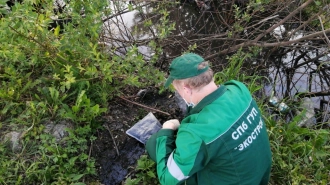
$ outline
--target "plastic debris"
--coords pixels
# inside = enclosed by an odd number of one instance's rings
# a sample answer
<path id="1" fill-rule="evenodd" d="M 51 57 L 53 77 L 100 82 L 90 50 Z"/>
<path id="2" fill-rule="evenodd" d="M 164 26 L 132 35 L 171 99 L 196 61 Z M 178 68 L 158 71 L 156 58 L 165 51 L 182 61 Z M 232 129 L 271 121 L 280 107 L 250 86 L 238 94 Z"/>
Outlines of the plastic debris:
<path id="1" fill-rule="evenodd" d="M 276 108 L 279 112 L 283 113 L 287 112 L 290 108 L 287 104 L 283 102 L 279 103 L 280 102 L 278 98 L 276 96 L 272 96 L 269 100 L 269 104 L 274 107 L 276 107 Z"/>
<path id="2" fill-rule="evenodd" d="M 274 106 L 275 107 L 279 106 L 278 105 L 278 101 L 279 101 L 277 97 L 274 96 L 270 98 L 269 101 L 270 105 Z"/>
<path id="3" fill-rule="evenodd" d="M 210 10 L 211 8 L 211 4 L 210 6 L 211 1 L 207 0 L 195 0 L 196 3 L 199 8 L 204 11 L 205 10 Z"/>
<path id="4" fill-rule="evenodd" d="M 279 112 L 283 113 L 289 110 L 289 106 L 287 105 L 283 102 L 281 102 L 278 106 L 277 108 Z"/>
<path id="5" fill-rule="evenodd" d="M 132 127 L 126 131 L 126 134 L 134 138 L 140 142 L 144 144 L 145 144 L 147 140 L 151 137 L 151 135 L 159 131 L 162 127 L 162 126 L 155 116 L 150 112 L 150 113 L 141 120 L 139 121 Z"/>
<path id="6" fill-rule="evenodd" d="M 139 91 L 136 95 L 140 97 L 145 95 L 147 93 L 147 89 L 143 89 L 139 90 Z"/>
<path id="7" fill-rule="evenodd" d="M 302 103 L 300 107 L 301 108 L 305 111 L 297 111 L 297 113 L 298 115 L 303 114 L 302 120 L 298 122 L 298 126 L 303 127 L 310 127 L 316 124 L 316 121 L 314 108 L 314 104 L 310 98 L 306 97 L 302 99 Z"/>

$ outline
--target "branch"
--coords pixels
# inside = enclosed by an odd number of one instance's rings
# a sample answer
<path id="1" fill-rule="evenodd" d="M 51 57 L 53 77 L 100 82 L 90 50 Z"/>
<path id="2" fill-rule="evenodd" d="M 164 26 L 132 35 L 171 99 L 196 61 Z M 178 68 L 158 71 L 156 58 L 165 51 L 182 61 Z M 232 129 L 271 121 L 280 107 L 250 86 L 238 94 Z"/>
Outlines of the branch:
<path id="1" fill-rule="evenodd" d="M 22 33 L 18 31 L 14 28 L 12 26 L 8 25 L 9 28 L 19 35 L 29 40 L 31 40 L 39 45 L 47 51 L 50 49 L 48 47 L 37 40 L 30 36 L 27 36 Z M 59 54 L 54 51 L 49 51 L 49 52 L 52 56 L 61 58 L 62 60 L 68 62 L 69 64 L 69 61 Z"/>
<path id="2" fill-rule="evenodd" d="M 223 50 L 219 52 L 205 57 L 205 60 L 208 60 L 220 55 L 233 52 L 237 50 L 242 47 L 256 46 L 263 47 L 275 47 L 288 46 L 295 43 L 309 39 L 328 33 L 330 33 L 330 28 L 326 30 L 313 33 L 297 39 L 283 42 L 270 43 L 258 42 L 254 41 L 249 41 L 239 44 L 227 49 Z"/>
<path id="3" fill-rule="evenodd" d="M 270 17 L 268 17 L 263 19 L 257 23 L 251 26 L 248 27 L 254 27 L 258 25 L 271 19 L 273 19 L 279 16 L 278 14 Z"/>
<path id="4" fill-rule="evenodd" d="M 129 12 L 132 11 L 127 9 L 129 8 L 125 8 L 125 9 L 118 12 L 117 13 L 107 17 L 103 19 L 102 18 L 102 22 L 105 22 L 113 18 Z M 143 7 L 151 4 L 152 3 L 147 3 L 141 6 L 142 7 Z"/>
<path id="5" fill-rule="evenodd" d="M 308 0 L 295 10 L 292 12 L 282 20 L 268 29 L 263 33 L 258 36 L 258 37 L 254 39 L 254 41 L 258 41 L 264 36 L 272 31 L 276 28 L 283 24 L 284 23 L 289 19 L 292 17 L 307 6 L 309 4 L 315 0 Z"/>
<path id="6" fill-rule="evenodd" d="M 9 28 L 19 35 L 29 40 L 31 40 L 43 47 L 45 50 L 48 50 L 48 48 L 40 42 L 32 37 L 33 36 L 26 36 L 22 33 L 21 33 L 14 28 L 12 26 L 8 25 Z"/>
<path id="7" fill-rule="evenodd" d="M 312 62 L 316 61 L 322 57 L 323 57 L 328 54 L 326 53 L 328 52 L 322 52 L 322 53 L 313 58 L 306 61 L 298 64 L 298 65 L 295 66 L 295 68 L 298 68 L 311 62 Z"/>
<path id="8" fill-rule="evenodd" d="M 299 95 L 298 95 L 300 98 L 305 97 L 311 97 L 324 96 L 328 96 L 330 95 L 330 91 L 322 91 L 318 92 L 311 92 L 299 93 Z"/>
<path id="9" fill-rule="evenodd" d="M 318 16 L 322 13 L 322 10 L 320 11 L 316 14 L 311 17 L 297 28 L 288 35 L 288 37 L 292 37 L 291 36 L 302 28 L 306 26 L 306 25 L 312 21 Z"/>
<path id="10" fill-rule="evenodd" d="M 113 141 L 113 143 L 117 153 L 117 156 L 119 156 L 119 151 L 117 145 L 115 141 L 112 133 L 110 129 L 107 124 L 102 125 L 107 129 Z"/>
<path id="11" fill-rule="evenodd" d="M 329 46 L 330 46 L 330 41 L 327 36 L 324 30 L 324 28 L 321 17 L 319 16 L 318 16 L 322 29 L 323 32 L 326 40 L 327 41 Z"/>
<path id="12" fill-rule="evenodd" d="M 124 100 L 128 102 L 142 107 L 145 108 L 158 112 L 162 113 L 166 115 L 170 116 L 170 114 L 166 112 L 161 111 L 147 106 L 140 104 L 136 102 L 134 102 L 122 97 L 119 97 L 119 98 Z"/>

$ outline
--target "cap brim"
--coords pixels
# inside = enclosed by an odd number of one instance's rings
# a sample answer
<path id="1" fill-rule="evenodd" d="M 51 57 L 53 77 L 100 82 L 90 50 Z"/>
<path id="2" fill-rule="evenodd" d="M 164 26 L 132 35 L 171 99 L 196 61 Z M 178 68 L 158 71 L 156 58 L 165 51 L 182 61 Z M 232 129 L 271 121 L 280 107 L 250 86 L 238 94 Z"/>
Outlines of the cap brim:
<path id="1" fill-rule="evenodd" d="M 166 87 L 164 88 L 168 88 L 174 80 L 174 77 L 173 79 L 170 75 L 166 81 L 164 86 Z"/>

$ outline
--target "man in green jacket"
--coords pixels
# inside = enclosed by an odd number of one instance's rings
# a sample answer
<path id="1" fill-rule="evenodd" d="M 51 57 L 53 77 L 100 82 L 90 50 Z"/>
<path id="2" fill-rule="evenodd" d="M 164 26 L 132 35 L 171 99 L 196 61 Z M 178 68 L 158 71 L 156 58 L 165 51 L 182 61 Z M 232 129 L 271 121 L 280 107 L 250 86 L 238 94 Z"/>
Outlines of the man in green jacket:
<path id="1" fill-rule="evenodd" d="M 178 184 L 197 185 L 267 185 L 269 180 L 271 165 L 271 153 L 269 141 L 265 125 L 260 111 L 246 86 L 240 82 L 232 80 L 219 86 L 214 83 L 213 72 L 206 61 L 199 55 L 193 53 L 189 53 L 178 57 L 173 60 L 170 66 L 170 74 L 165 84 L 165 88 L 172 84 L 176 90 L 186 102 L 188 106 L 187 116 L 179 124 L 179 120 L 170 120 L 165 122 L 162 129 L 150 137 L 146 144 L 146 149 L 149 155 L 157 164 L 157 172 L 161 185 L 174 185 Z"/>

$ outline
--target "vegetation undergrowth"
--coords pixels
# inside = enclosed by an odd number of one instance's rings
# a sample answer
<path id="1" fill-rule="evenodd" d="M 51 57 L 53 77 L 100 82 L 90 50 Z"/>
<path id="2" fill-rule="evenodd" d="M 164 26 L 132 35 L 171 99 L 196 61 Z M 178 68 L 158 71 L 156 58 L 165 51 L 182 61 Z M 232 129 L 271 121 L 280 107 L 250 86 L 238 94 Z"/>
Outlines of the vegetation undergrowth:
<path id="1" fill-rule="evenodd" d="M 5 6 L 6 1 L 0 1 L 0 44 L 0 77 L 1 81 L 0 96 L 0 130 L 1 134 L 0 151 L 0 184 L 85 184 L 96 175 L 95 160 L 90 157 L 88 145 L 95 140 L 93 133 L 100 125 L 99 117 L 107 112 L 108 103 L 113 97 L 122 95 L 122 89 L 128 86 L 141 87 L 156 85 L 164 79 L 164 74 L 154 67 L 158 55 L 146 61 L 135 45 L 128 46 L 124 55 L 111 55 L 103 49 L 99 42 L 102 31 L 103 22 L 102 18 L 114 14 L 108 5 L 108 1 L 64 1 L 67 5 L 59 10 L 54 5 L 53 0 L 37 1 L 37 0 L 18 2 L 9 9 Z M 59 138 L 49 131 L 49 127 L 61 126 L 63 122 L 67 127 L 62 131 L 55 130 Z M 150 42 L 150 48 L 159 51 L 158 46 L 154 42 Z M 164 32 L 162 36 L 166 37 L 169 32 Z M 12 141 L 15 136 L 16 140 Z"/>
<path id="2" fill-rule="evenodd" d="M 267 83 L 267 79 L 256 74 L 251 75 L 244 71 L 243 63 L 248 59 L 253 60 L 259 54 L 260 48 L 250 48 L 250 52 L 243 52 L 240 50 L 229 58 L 228 56 L 228 66 L 220 72 L 215 73 L 215 79 L 218 84 L 234 79 L 245 83 L 257 101 L 263 115 L 269 136 L 272 154 L 272 170 L 269 184 L 276 185 L 280 184 L 291 185 L 309 184 L 318 185 L 326 185 L 330 180 L 330 131 L 326 129 L 304 128 L 297 126 L 299 121 L 302 119 L 303 113 L 296 115 L 289 122 L 286 118 L 285 114 L 274 111 L 267 103 L 267 97 L 260 96 L 259 91 L 263 90 L 263 84 Z M 136 168 L 137 172 L 136 177 L 129 177 L 124 183 L 130 185 L 149 184 L 158 185 L 156 169 L 156 164 L 144 155 L 139 160 Z"/>

